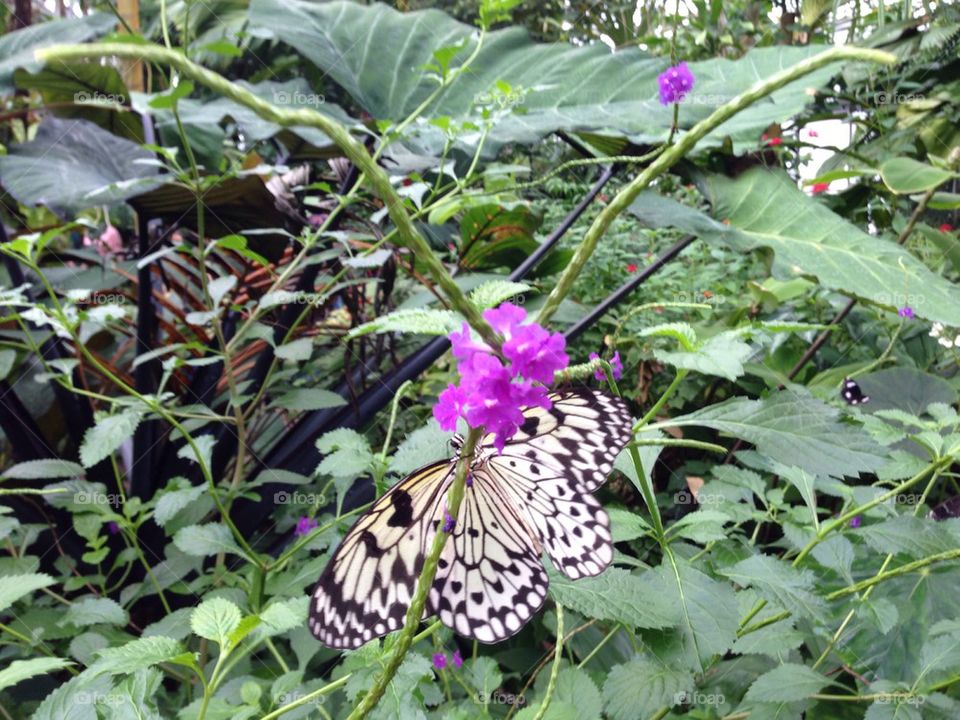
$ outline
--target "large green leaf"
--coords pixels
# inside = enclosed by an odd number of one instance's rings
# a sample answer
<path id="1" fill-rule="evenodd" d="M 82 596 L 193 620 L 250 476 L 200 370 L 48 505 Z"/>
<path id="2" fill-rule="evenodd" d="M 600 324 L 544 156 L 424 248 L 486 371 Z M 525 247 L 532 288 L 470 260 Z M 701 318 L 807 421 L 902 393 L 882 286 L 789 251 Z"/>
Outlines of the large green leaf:
<path id="1" fill-rule="evenodd" d="M 556 130 L 598 131 L 627 136 L 639 143 L 666 139 L 672 120 L 672 108 L 659 103 L 657 77 L 669 64 L 668 58 L 654 58 L 633 47 L 612 52 L 600 43 L 578 48 L 567 43 L 536 44 L 523 29 L 515 27 L 491 32 L 467 73 L 459 78 L 427 111 L 432 117 L 478 118 L 477 105 L 498 106 L 500 98 L 514 110 L 497 121 L 488 143 L 491 150 L 505 142 L 532 142 Z M 305 0 L 251 0 L 249 29 L 254 36 L 277 39 L 295 48 L 341 86 L 376 119 L 399 121 L 412 112 L 437 86 L 425 66 L 435 64 L 433 51 L 463 43 L 465 48 L 450 63 L 454 68 L 476 47 L 477 28 L 459 22 L 436 10 L 401 13 L 384 4 L 368 6 L 350 2 L 312 2 Z M 694 93 L 681 105 L 680 127 L 687 128 L 751 85 L 818 52 L 821 47 L 775 47 L 756 49 L 738 61 L 715 59 L 688 64 L 696 78 Z M 711 137 L 715 145 L 724 135 L 731 135 L 738 146 L 755 146 L 765 126 L 792 116 L 811 99 L 806 89 L 824 84 L 834 70 L 824 69 L 778 91 L 726 123 Z M 507 83 L 510 89 L 503 97 L 490 97 L 498 80 Z M 438 128 L 424 128 L 424 132 L 434 132 L 440 137 Z"/>
<path id="2" fill-rule="evenodd" d="M 20 202 L 26 205 L 43 205 L 57 212 L 65 213 L 98 205 L 114 203 L 156 187 L 162 182 L 155 167 L 142 162 L 154 158 L 150 152 L 131 142 L 116 136 L 85 120 L 62 120 L 47 116 L 41 124 L 33 141 L 12 147 L 8 155 L 0 158 L 0 176 L 4 188 Z"/>
<path id="3" fill-rule="evenodd" d="M 104 34 L 113 29 L 118 24 L 114 15 L 103 13 L 94 13 L 81 19 L 60 19 L 37 24 L 0 37 L 0 95 L 13 92 L 13 74 L 17 69 L 22 68 L 32 72 L 38 70 L 43 64 L 34 58 L 34 49 L 60 43 L 65 44 L 83 42 Z"/>
<path id="4" fill-rule="evenodd" d="M 804 194 L 784 174 L 757 168 L 734 179 L 714 175 L 707 181 L 706 190 L 719 222 L 696 210 L 650 193 L 644 193 L 629 209 L 650 226 L 672 226 L 697 235 L 708 242 L 719 241 L 741 251 L 767 246 L 774 251 L 774 271 L 783 277 L 814 276 L 824 286 L 894 309 L 908 302 L 918 316 L 953 326 L 960 325 L 960 295 L 952 285 L 892 241 L 869 235 L 833 212 L 821 202 Z"/>
<path id="5" fill-rule="evenodd" d="M 838 410 L 812 397 L 785 390 L 760 401 L 739 397 L 669 420 L 673 426 L 695 425 L 706 426 L 748 441 L 756 445 L 759 452 L 786 465 L 794 465 L 814 475 L 825 475 L 833 477 L 852 476 L 878 469 L 885 463 L 884 450 L 864 432 L 853 426 L 840 423 Z"/>

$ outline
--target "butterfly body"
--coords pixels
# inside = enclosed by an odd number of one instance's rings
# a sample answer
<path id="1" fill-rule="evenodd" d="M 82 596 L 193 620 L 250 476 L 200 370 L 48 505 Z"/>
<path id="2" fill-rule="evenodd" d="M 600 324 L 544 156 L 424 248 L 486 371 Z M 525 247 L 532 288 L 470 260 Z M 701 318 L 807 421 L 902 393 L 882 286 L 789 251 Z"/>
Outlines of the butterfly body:
<path id="1" fill-rule="evenodd" d="M 514 635 L 544 604 L 549 580 L 540 555 L 547 554 L 556 568 L 571 579 L 600 574 L 612 561 L 612 542 L 607 514 L 591 493 L 605 481 L 615 459 L 632 435 L 632 418 L 623 400 L 588 389 L 552 394 L 553 408 L 525 410 L 526 422 L 499 454 L 488 436 L 477 449 L 467 479 L 467 488 L 456 518 L 445 518 L 447 492 L 454 478 L 457 457 L 421 468 L 396 484 L 373 505 L 344 538 L 318 582 L 312 599 L 308 624 L 312 633 L 326 646 L 350 649 L 401 627 L 428 550 L 437 531 L 450 531 L 428 599 L 426 615 L 436 614 L 443 623 L 461 635 L 490 644 Z"/>
<path id="2" fill-rule="evenodd" d="M 851 405 L 858 405 L 870 402 L 870 396 L 865 395 L 857 382 L 849 378 L 845 378 L 841 390 L 841 395 L 846 402 Z"/>

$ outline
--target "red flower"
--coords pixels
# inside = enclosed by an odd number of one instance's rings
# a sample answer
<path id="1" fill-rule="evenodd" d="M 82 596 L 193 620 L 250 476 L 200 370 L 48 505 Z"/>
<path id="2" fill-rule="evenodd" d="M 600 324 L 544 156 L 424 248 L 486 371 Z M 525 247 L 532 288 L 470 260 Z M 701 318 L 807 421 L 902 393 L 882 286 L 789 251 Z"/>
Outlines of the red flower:
<path id="1" fill-rule="evenodd" d="M 811 189 L 813 194 L 821 194 L 829 189 L 829 183 L 814 183 Z"/>
<path id="2" fill-rule="evenodd" d="M 632 263 L 627 265 L 626 270 L 629 273 L 634 273 L 638 270 L 638 266 Z"/>
<path id="3" fill-rule="evenodd" d="M 408 187 L 412 185 L 413 184 L 413 180 L 412 179 L 407 177 L 408 178 L 403 178 L 402 183 L 403 187 Z"/>
<path id="4" fill-rule="evenodd" d="M 950 233 L 954 231 L 954 227 L 948 223 L 944 223 L 939 226 L 940 232 L 946 233 Z"/>
<path id="5" fill-rule="evenodd" d="M 778 146 L 782 144 L 782 137 L 773 137 L 768 140 L 767 144 L 770 146 Z"/>

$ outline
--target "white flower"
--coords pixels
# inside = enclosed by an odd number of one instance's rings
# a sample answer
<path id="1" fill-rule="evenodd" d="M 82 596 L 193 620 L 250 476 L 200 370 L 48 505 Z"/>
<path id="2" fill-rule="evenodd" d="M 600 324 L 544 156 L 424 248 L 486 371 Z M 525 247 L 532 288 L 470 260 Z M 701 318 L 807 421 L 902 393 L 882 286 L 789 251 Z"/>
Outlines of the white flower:
<path id="1" fill-rule="evenodd" d="M 940 338 L 938 342 L 943 346 L 947 348 L 951 348 L 952 342 L 949 338 Z"/>
<path id="2" fill-rule="evenodd" d="M 934 322 L 932 326 L 931 330 L 929 334 L 932 337 L 939 337 L 943 330 L 943 325 L 938 322 Z"/>

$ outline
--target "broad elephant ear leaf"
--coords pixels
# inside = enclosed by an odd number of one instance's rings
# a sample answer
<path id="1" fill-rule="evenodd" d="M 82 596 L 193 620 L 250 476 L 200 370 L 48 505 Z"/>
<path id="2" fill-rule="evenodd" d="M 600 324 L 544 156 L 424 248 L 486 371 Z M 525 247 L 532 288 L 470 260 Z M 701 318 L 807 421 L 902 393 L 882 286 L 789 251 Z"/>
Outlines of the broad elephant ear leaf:
<path id="1" fill-rule="evenodd" d="M 523 29 L 515 27 L 487 33 L 484 45 L 470 67 L 426 111 L 427 117 L 479 118 L 478 106 L 499 107 L 494 90 L 498 82 L 510 88 L 505 104 L 513 110 L 498 120 L 491 130 L 485 150 L 490 154 L 506 142 L 533 142 L 557 130 L 607 133 L 644 143 L 666 140 L 672 121 L 672 108 L 659 103 L 657 77 L 669 63 L 631 47 L 612 52 L 601 44 L 578 47 L 565 43 L 535 43 Z M 454 68 L 476 47 L 476 28 L 459 22 L 436 10 L 401 13 L 384 4 L 367 6 L 350 2 L 313 3 L 300 0 L 252 0 L 249 13 L 251 35 L 280 41 L 294 47 L 343 88 L 375 119 L 398 121 L 410 114 L 437 86 L 426 66 L 435 65 L 434 49 L 465 46 L 450 64 Z M 817 46 L 793 47 L 758 48 L 738 60 L 717 59 L 688 63 L 696 79 L 695 90 L 681 106 L 680 127 L 687 128 L 755 83 L 822 50 Z M 723 125 L 703 142 L 717 145 L 730 135 L 736 148 L 755 147 L 761 134 L 769 124 L 787 119 L 803 108 L 811 98 L 807 88 L 821 86 L 839 66 L 821 70 L 781 89 Z M 442 142 L 440 131 L 425 124 L 421 140 L 428 145 Z"/>
<path id="2" fill-rule="evenodd" d="M 708 177 L 704 189 L 713 207 L 714 217 L 653 193 L 643 193 L 630 208 L 631 212 L 652 227 L 672 226 L 697 235 L 708 242 L 720 242 L 743 251 L 766 247 L 774 252 L 774 272 L 783 277 L 815 277 L 824 286 L 894 310 L 908 303 L 919 317 L 953 326 L 960 325 L 960 298 L 952 284 L 932 271 L 891 239 L 871 236 L 832 211 L 821 202 L 804 194 L 785 174 L 757 168 L 734 179 L 717 175 Z"/>

